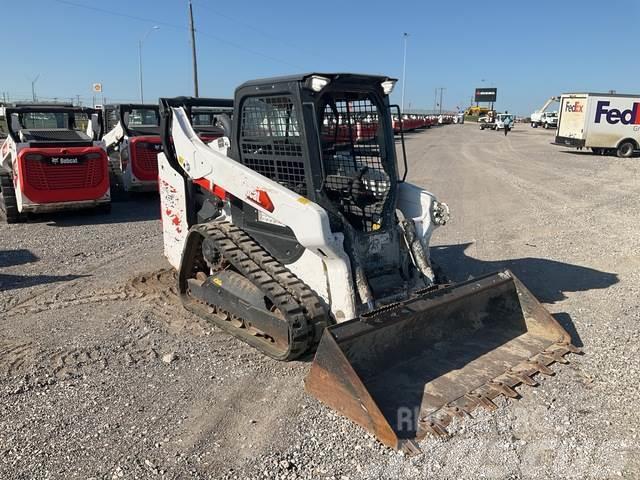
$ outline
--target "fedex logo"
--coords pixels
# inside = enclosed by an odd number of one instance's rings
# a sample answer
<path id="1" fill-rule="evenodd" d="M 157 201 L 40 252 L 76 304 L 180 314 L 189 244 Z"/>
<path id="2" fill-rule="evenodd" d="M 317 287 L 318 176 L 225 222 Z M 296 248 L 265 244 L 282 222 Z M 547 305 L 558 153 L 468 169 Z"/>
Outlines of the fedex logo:
<path id="1" fill-rule="evenodd" d="M 640 103 L 634 102 L 631 109 L 621 110 L 614 108 L 608 108 L 611 102 L 607 101 L 599 101 L 597 104 L 595 118 L 595 123 L 600 123 L 603 116 L 604 116 L 608 124 L 616 124 L 621 123 L 625 125 L 631 124 L 636 125 L 640 124 Z"/>
<path id="2" fill-rule="evenodd" d="M 585 106 L 578 101 L 576 101 L 572 104 L 568 102 L 565 106 L 565 112 L 572 112 L 579 113 L 583 112 L 583 107 Z"/>

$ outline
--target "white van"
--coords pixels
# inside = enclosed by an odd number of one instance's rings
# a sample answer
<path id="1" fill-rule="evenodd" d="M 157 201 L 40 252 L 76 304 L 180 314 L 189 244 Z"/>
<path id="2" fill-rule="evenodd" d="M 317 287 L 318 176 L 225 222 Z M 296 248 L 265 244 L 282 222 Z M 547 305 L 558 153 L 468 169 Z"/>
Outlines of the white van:
<path id="1" fill-rule="evenodd" d="M 561 95 L 559 116 L 555 142 L 556 145 L 580 148 L 590 148 L 595 154 L 616 154 L 620 157 L 625 158 L 631 157 L 640 145 L 640 95 L 607 94 L 593 93 L 573 93 Z"/>

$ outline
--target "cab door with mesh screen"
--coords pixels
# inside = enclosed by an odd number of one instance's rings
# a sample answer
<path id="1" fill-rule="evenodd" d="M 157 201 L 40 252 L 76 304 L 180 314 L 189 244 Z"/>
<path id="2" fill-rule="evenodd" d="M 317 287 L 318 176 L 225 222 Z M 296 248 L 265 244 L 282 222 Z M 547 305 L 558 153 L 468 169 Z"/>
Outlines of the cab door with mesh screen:
<path id="1" fill-rule="evenodd" d="M 385 208 L 391 187 L 391 173 L 385 166 L 385 149 L 383 128 L 380 123 L 381 113 L 373 98 L 367 94 L 349 93 L 326 93 L 321 104 L 321 118 L 320 122 L 323 166 L 325 175 L 324 190 L 327 196 L 356 230 L 365 233 L 376 231 L 384 227 Z"/>
<path id="2" fill-rule="evenodd" d="M 304 196 L 307 192 L 304 163 L 304 156 L 298 114 L 291 97 L 290 96 L 250 97 L 243 103 L 242 112 L 240 137 L 241 159 L 242 163 L 253 170 Z"/>
<path id="3" fill-rule="evenodd" d="M 306 177 L 304 140 L 298 111 L 292 95 L 280 95 L 247 97 L 242 103 L 240 115 L 239 148 L 239 159 L 244 165 L 262 175 L 303 196 L 307 196 L 308 190 Z M 269 252 L 281 261 L 288 263 L 298 258 L 304 250 L 297 242 L 293 233 L 289 228 L 277 222 L 266 214 L 259 211 L 245 202 L 236 205 L 236 213 L 242 212 L 242 226 L 262 243 Z M 234 223 L 238 223 L 234 213 Z"/>

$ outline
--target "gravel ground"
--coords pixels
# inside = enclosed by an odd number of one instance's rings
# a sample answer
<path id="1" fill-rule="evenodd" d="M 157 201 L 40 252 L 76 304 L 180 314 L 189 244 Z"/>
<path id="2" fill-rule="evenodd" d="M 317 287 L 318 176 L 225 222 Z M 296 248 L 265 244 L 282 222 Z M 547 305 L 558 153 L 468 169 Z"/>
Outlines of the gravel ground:
<path id="1" fill-rule="evenodd" d="M 374 438 L 304 393 L 303 380 L 310 366 L 309 359 L 284 365 L 270 360 L 180 309 L 173 290 L 173 275 L 163 258 L 156 197 L 142 195 L 127 203 L 116 203 L 110 216 L 78 214 L 38 217 L 27 223 L 0 228 L 0 479 L 266 478 L 292 479 L 483 478 L 640 478 L 639 416 L 640 226 L 640 159 L 623 160 L 569 151 L 549 145 L 552 133 L 519 124 L 508 137 L 469 124 L 432 129 L 406 136 L 412 181 L 428 188 L 452 208 L 452 221 L 435 233 L 433 255 L 454 281 L 508 267 L 528 286 L 584 348 L 585 356 L 570 356 L 571 364 L 552 366 L 558 375 L 541 379 L 539 388 L 521 387 L 522 399 L 500 401 L 496 413 L 479 412 L 451 428 L 452 435 L 444 439 L 427 438 L 419 444 L 424 454 L 409 458 L 380 445 Z"/>

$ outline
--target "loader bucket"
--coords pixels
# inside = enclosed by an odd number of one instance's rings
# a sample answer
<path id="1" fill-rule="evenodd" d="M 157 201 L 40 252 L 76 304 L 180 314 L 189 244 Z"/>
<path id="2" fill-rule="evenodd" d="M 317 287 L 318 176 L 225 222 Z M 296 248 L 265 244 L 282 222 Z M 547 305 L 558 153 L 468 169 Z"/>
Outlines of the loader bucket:
<path id="1" fill-rule="evenodd" d="M 532 377 L 535 373 L 554 374 L 547 366 L 557 361 L 566 363 L 564 354 L 580 351 L 570 343 L 570 336 L 511 272 L 507 270 L 436 290 L 421 292 L 406 301 L 376 310 L 358 318 L 325 329 L 309 374 L 305 381 L 307 391 L 332 408 L 359 424 L 388 446 L 411 453 L 419 452 L 416 441 L 428 434 L 444 435 L 453 417 L 466 417 L 478 406 L 495 409 L 494 399 L 500 395 L 518 397 L 513 387 L 522 383 L 533 386 L 537 383 Z"/>

